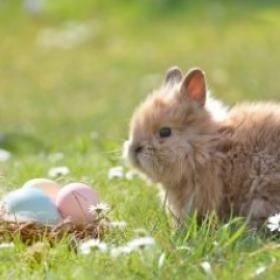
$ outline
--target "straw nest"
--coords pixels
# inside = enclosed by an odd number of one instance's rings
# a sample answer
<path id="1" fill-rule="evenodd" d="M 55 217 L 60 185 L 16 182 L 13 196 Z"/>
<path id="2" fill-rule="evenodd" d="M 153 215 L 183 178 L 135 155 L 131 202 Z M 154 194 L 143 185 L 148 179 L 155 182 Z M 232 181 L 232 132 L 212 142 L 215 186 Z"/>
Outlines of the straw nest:
<path id="1" fill-rule="evenodd" d="M 54 225 L 45 225 L 37 223 L 33 221 L 16 220 L 15 217 L 7 216 L 5 212 L 2 209 L 0 212 L 0 242 L 6 240 L 12 241 L 18 238 L 24 243 L 28 245 L 41 240 L 46 239 L 51 243 L 54 243 L 61 240 L 61 239 L 66 238 L 70 241 L 78 241 L 91 238 L 96 238 L 101 239 L 105 232 L 108 227 L 108 222 L 105 217 L 101 217 L 94 220 L 90 223 L 84 224 L 78 224 L 74 223 L 67 219 L 62 221 L 58 224 Z"/>

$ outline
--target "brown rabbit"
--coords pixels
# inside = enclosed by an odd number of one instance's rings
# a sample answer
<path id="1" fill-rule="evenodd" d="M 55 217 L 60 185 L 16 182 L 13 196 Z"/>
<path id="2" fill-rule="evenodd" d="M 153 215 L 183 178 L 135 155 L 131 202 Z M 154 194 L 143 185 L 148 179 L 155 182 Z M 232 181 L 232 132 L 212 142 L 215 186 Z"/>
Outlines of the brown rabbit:
<path id="1" fill-rule="evenodd" d="M 202 217 L 214 210 L 222 220 L 232 215 L 247 217 L 252 225 L 260 225 L 271 215 L 280 212 L 280 105 L 269 103 L 244 104 L 233 107 L 222 120 L 217 120 L 213 111 L 209 110 L 207 100 L 207 87 L 204 74 L 200 69 L 191 69 L 184 78 L 179 68 L 173 67 L 167 73 L 164 85 L 147 98 L 134 113 L 130 127 L 130 137 L 125 146 L 125 156 L 131 165 L 146 175 L 155 182 L 159 183 L 166 194 L 168 207 L 180 222 L 191 206 Z"/>

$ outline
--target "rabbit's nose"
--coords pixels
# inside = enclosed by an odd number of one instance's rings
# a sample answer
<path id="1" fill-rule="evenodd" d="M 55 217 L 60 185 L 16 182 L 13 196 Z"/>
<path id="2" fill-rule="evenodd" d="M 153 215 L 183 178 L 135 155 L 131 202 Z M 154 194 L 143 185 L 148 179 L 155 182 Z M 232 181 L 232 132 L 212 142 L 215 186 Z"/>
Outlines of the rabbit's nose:
<path id="1" fill-rule="evenodd" d="M 144 146 L 139 145 L 134 148 L 135 154 L 139 154 L 141 151 L 142 153 L 143 147 Z"/>

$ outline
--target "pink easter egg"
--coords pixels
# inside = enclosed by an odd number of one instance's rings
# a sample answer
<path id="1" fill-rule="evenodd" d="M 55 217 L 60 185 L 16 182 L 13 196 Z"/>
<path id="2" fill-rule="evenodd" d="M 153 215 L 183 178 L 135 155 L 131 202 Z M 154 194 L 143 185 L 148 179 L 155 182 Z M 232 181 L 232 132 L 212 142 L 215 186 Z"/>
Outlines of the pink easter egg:
<path id="1" fill-rule="evenodd" d="M 89 186 L 83 183 L 75 182 L 76 183 L 71 183 L 63 187 L 58 193 L 56 200 L 56 205 L 59 210 L 62 217 L 65 218 L 70 218 L 72 222 L 79 223 L 84 223 L 92 221 L 93 215 L 89 211 L 90 206 L 99 204 L 99 200 L 96 192 Z"/>

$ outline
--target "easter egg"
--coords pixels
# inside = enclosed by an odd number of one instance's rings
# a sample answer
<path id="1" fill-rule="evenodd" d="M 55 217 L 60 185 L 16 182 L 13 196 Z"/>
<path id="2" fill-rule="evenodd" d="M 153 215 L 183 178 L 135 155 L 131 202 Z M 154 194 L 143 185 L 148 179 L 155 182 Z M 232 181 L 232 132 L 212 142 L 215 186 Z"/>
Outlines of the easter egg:
<path id="1" fill-rule="evenodd" d="M 36 179 L 32 179 L 26 182 L 23 186 L 24 190 L 26 188 L 34 188 L 42 190 L 47 195 L 55 202 L 56 198 L 58 192 L 60 187 L 59 186 L 57 183 L 51 180 L 43 178 L 34 178 Z"/>
<path id="2" fill-rule="evenodd" d="M 92 221 L 93 217 L 89 210 L 90 205 L 98 205 L 99 201 L 97 194 L 91 187 L 85 184 L 81 183 L 71 183 L 61 188 L 58 194 L 56 201 L 56 205 L 60 212 L 63 218 L 70 218 L 71 221 L 77 223 L 84 223 Z"/>
<path id="3" fill-rule="evenodd" d="M 41 190 L 33 188 L 24 188 L 8 193 L 3 199 L 3 204 L 6 209 L 8 214 L 16 219 L 20 220 L 28 221 L 32 221 L 44 224 L 55 224 L 59 222 L 61 218 L 59 213 L 55 205 L 49 197 Z"/>

